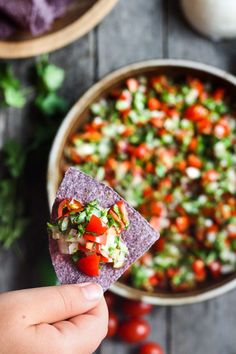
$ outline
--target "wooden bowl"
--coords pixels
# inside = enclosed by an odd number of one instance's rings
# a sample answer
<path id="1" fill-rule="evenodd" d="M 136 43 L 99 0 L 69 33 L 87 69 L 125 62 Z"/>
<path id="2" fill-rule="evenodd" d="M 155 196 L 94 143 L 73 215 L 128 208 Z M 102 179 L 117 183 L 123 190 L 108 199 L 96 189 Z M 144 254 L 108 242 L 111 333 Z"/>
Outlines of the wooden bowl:
<path id="1" fill-rule="evenodd" d="M 57 189 L 62 177 L 61 173 L 61 169 L 63 158 L 63 151 L 69 136 L 81 126 L 88 118 L 89 108 L 92 103 L 103 97 L 105 97 L 110 90 L 120 85 L 126 79 L 131 76 L 142 75 L 154 75 L 165 74 L 173 76 L 180 75 L 189 75 L 203 79 L 227 88 L 235 96 L 236 82 L 235 77 L 217 68 L 200 63 L 180 60 L 163 59 L 165 60 L 153 60 L 130 65 L 114 72 L 110 74 L 89 89 L 72 108 L 61 125 L 55 138 L 49 157 L 47 185 L 48 196 L 50 207 L 54 200 Z M 236 287 L 236 274 L 231 274 L 216 282 L 203 285 L 201 288 L 184 293 L 175 294 L 173 293 L 160 291 L 151 293 L 133 288 L 118 281 L 110 289 L 120 295 L 128 298 L 141 300 L 158 305 L 180 305 L 199 302 L 218 296 Z"/>
<path id="2" fill-rule="evenodd" d="M 21 31 L 16 35 L 6 40 L 0 40 L 0 58 L 4 58 L 8 59 L 13 58 L 24 58 L 34 56 L 53 51 L 69 44 L 87 33 L 94 27 L 108 14 L 118 1 L 119 0 L 75 0 L 68 8 L 67 12 L 63 17 L 56 19 L 52 26 L 51 30 L 40 36 L 34 37 L 28 32 Z"/>

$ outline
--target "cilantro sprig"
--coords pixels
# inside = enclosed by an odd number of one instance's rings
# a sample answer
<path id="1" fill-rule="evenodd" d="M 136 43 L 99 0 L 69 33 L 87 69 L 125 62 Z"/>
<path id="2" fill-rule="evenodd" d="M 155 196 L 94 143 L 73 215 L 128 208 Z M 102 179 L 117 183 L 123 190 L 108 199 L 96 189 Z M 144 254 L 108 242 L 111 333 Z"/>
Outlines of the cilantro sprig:
<path id="1" fill-rule="evenodd" d="M 61 87 L 65 77 L 65 73 L 63 69 L 49 62 L 47 55 L 43 55 L 45 56 L 40 57 L 36 63 L 35 67 L 37 79 L 36 90 L 37 94 L 35 100 L 35 105 L 44 115 L 49 116 L 56 114 L 58 112 L 65 112 L 68 106 L 66 100 L 62 97 L 57 94 L 57 90 Z"/>
<path id="2" fill-rule="evenodd" d="M 0 100 L 2 104 L 2 105 L 15 107 L 16 108 L 21 108 L 25 105 L 26 101 L 26 90 L 21 88 L 21 85 L 19 80 L 15 77 L 11 66 L 6 64 L 1 64 L 0 67 Z"/>

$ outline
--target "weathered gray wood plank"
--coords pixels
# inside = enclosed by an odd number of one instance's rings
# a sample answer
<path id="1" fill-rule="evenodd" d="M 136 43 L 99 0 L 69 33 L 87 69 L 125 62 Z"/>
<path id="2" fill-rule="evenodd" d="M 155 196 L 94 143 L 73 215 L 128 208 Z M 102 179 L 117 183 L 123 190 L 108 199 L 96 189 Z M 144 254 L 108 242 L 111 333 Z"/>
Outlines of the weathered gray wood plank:
<path id="1" fill-rule="evenodd" d="M 234 291 L 219 298 L 200 304 L 175 308 L 172 309 L 171 322 L 171 336 L 172 340 L 171 345 L 171 353 L 178 354 L 232 354 L 236 354 L 235 321 L 236 312 L 235 305 L 235 291 Z"/>
<path id="2" fill-rule="evenodd" d="M 62 95 L 68 99 L 70 105 L 77 101 L 81 95 L 83 93 L 91 86 L 94 81 L 95 63 L 95 39 L 94 30 L 87 35 L 69 46 L 63 49 L 59 50 L 55 52 L 50 55 L 52 61 L 65 69 L 66 77 L 63 86 L 61 90 Z"/>
<path id="3" fill-rule="evenodd" d="M 235 319 L 236 314 L 235 307 L 235 298 L 236 292 L 234 291 L 217 299 L 205 303 L 188 306 L 173 308 L 170 311 L 170 334 L 171 342 L 169 342 L 170 350 L 170 354 L 232 354 L 236 353 Z M 168 35 L 167 52 L 169 57 L 174 58 L 182 58 L 200 61 L 220 67 L 227 70 L 231 68 L 229 65 L 233 54 L 232 50 L 224 42 L 215 43 L 195 33 L 187 24 L 181 14 L 177 2 L 169 0 L 168 13 Z M 221 50 L 223 48 L 228 50 Z"/>
<path id="4" fill-rule="evenodd" d="M 100 77 L 113 70 L 130 63 L 153 58 L 160 58 L 163 56 L 162 15 L 162 0 L 150 0 L 146 1 L 142 0 L 120 0 L 118 4 L 99 26 L 98 31 L 98 56 L 99 60 L 98 75 Z"/>

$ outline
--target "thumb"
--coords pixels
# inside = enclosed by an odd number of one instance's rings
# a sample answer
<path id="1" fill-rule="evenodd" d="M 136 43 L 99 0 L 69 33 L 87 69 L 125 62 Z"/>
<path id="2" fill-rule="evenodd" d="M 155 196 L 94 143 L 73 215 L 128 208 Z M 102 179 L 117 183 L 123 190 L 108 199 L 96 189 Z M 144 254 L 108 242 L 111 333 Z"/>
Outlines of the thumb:
<path id="1" fill-rule="evenodd" d="M 21 318 L 24 318 L 28 325 L 43 323 L 53 323 L 71 318 L 83 313 L 85 313 L 96 307 L 103 295 L 103 290 L 98 284 L 91 283 L 82 284 L 66 285 L 32 289 L 9 292 L 0 296 L 0 304 L 4 297 L 5 297 L 8 309 L 13 309 L 21 314 Z"/>

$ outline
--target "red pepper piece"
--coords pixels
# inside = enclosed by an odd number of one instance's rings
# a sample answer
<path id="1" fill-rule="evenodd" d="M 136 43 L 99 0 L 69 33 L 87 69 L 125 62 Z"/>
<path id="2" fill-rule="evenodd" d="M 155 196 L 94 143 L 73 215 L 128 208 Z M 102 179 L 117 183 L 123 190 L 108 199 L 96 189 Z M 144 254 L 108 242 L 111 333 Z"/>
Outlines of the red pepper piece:
<path id="1" fill-rule="evenodd" d="M 69 206 L 70 199 L 65 199 L 61 201 L 58 207 L 57 212 L 57 217 L 60 218 L 63 216 L 65 216 L 65 209 L 68 209 L 68 204 Z"/>

